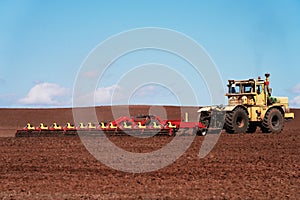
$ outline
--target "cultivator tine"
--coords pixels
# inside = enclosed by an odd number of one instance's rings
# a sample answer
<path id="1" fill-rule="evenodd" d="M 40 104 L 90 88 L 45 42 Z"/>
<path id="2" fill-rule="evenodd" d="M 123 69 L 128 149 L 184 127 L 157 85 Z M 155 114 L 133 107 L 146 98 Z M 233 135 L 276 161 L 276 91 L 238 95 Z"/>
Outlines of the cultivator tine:
<path id="1" fill-rule="evenodd" d="M 206 128 L 199 122 L 182 122 L 179 120 L 163 120 L 157 116 L 153 115 L 144 115 L 146 116 L 128 117 L 121 117 L 113 121 L 109 122 L 102 122 L 96 123 L 88 122 L 86 126 L 82 121 L 77 127 L 69 122 L 65 126 L 61 126 L 55 122 L 49 127 L 41 122 L 39 127 L 35 127 L 29 123 L 22 129 L 16 131 L 16 137 L 21 137 L 60 136 L 73 136 L 78 135 L 78 132 L 83 135 L 99 135 L 103 133 L 107 135 L 125 135 L 140 136 L 167 135 L 172 136 L 176 134 L 182 135 L 186 133 L 188 129 L 202 128 Z"/>

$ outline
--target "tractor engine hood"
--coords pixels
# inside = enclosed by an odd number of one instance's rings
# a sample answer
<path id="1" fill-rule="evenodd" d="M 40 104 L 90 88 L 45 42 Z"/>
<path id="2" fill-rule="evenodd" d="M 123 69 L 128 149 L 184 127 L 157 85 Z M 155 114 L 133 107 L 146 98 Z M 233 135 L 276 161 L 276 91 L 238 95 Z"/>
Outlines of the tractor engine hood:
<path id="1" fill-rule="evenodd" d="M 276 103 L 284 104 L 288 104 L 288 97 L 272 97 L 276 99 Z"/>

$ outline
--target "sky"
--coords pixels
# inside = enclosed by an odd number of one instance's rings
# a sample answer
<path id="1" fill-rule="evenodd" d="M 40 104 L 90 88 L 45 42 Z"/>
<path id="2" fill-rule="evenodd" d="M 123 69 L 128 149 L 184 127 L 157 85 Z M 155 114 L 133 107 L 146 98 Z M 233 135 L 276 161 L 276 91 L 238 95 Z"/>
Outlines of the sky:
<path id="1" fill-rule="evenodd" d="M 76 1 L 60 0 L 46 1 L 14 0 L 0 0 L 0 107 L 6 108 L 23 107 L 72 107 L 72 94 L 77 75 L 83 62 L 94 48 L 111 36 L 133 29 L 148 27 L 156 27 L 173 30 L 183 34 L 191 38 L 204 48 L 215 64 L 224 84 L 224 90 L 228 79 L 245 79 L 263 76 L 267 72 L 271 74 L 271 84 L 274 96 L 289 96 L 290 107 L 300 108 L 300 1 L 294 0 L 240 0 L 184 1 L 175 0 L 155 1 L 137 0 L 117 1 L 113 0 L 105 1 Z M 173 66 L 178 71 L 185 71 L 187 75 L 193 77 L 193 70 L 187 70 L 188 64 L 178 58 L 160 52 L 144 51 L 121 59 L 114 64 L 108 73 L 112 74 L 104 79 L 95 90 L 95 101 L 96 105 L 119 104 L 124 102 L 112 98 L 116 90 L 122 92 L 122 85 L 118 85 L 118 77 L 113 75 L 142 63 L 159 62 Z M 176 94 L 164 87 L 150 84 L 135 89 L 127 102 L 131 104 L 166 104 L 173 105 L 180 104 L 176 98 Z M 197 85 L 196 94 L 200 104 L 209 104 L 209 92 L 203 79 L 199 78 L 199 85 L 194 77 L 190 83 Z"/>

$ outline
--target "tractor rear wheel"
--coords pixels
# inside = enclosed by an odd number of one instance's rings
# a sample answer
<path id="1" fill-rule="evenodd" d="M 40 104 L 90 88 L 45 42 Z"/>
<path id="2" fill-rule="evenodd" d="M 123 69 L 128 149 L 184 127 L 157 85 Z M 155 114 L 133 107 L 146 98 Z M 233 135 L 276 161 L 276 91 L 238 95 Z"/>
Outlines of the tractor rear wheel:
<path id="1" fill-rule="evenodd" d="M 266 113 L 263 121 L 261 127 L 262 132 L 265 133 L 278 133 L 282 131 L 284 125 L 284 121 L 283 114 L 276 108 L 271 108 L 271 109 L 266 112 L 268 113 Z"/>
<path id="2" fill-rule="evenodd" d="M 237 108 L 230 112 L 227 112 L 226 115 L 224 129 L 225 127 L 226 132 L 231 133 L 245 133 L 248 129 L 249 123 L 249 119 L 246 110 L 240 107 Z"/>

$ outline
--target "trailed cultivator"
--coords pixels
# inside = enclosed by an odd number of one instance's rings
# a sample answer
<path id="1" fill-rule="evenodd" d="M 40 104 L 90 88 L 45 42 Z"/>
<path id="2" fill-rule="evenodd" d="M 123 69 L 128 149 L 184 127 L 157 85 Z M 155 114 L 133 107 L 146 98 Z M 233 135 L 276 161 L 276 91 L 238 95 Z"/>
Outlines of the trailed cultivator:
<path id="1" fill-rule="evenodd" d="M 46 136 L 73 135 L 77 135 L 78 132 L 82 133 L 95 134 L 100 134 L 102 133 L 116 135 L 170 135 L 190 133 L 194 134 L 205 135 L 207 132 L 207 128 L 200 122 L 183 122 L 180 120 L 163 120 L 155 115 L 143 115 L 145 116 L 130 117 L 126 116 L 122 117 L 110 122 L 100 122 L 94 123 L 90 122 L 86 124 L 82 123 L 78 124 L 78 126 L 75 126 L 68 122 L 65 126 L 61 126 L 54 122 L 51 126 L 47 126 L 42 123 L 37 127 L 33 126 L 29 123 L 22 129 L 16 131 L 16 137 Z"/>

